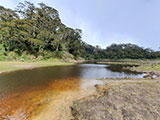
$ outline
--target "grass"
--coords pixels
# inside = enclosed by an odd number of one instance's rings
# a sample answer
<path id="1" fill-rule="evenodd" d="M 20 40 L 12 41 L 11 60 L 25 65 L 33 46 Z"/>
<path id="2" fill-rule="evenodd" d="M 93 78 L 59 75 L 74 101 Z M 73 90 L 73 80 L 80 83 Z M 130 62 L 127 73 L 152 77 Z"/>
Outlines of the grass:
<path id="1" fill-rule="evenodd" d="M 139 65 L 146 60 L 136 60 L 126 59 L 122 60 L 120 59 L 118 60 L 109 60 L 99 61 L 96 63 L 101 64 L 114 64 L 125 65 L 123 64 L 127 65 L 125 64 L 130 65 Z"/>
<path id="2" fill-rule="evenodd" d="M 35 61 L 37 62 L 31 61 L 27 61 L 23 62 L 17 61 L 1 61 L 0 64 L 0 72 L 8 72 L 18 70 L 26 69 L 30 69 L 40 67 L 54 66 L 67 65 L 71 65 L 74 63 L 70 63 L 57 60 L 50 60 L 46 61 L 46 60 L 44 61 Z"/>
<path id="3" fill-rule="evenodd" d="M 134 62 L 124 62 L 126 61 L 122 62 L 114 62 L 110 61 L 112 62 L 96 62 L 99 64 L 112 64 L 110 65 L 114 64 L 118 65 L 116 64 L 121 65 L 127 65 L 125 64 L 130 65 L 140 65 L 140 63 L 136 61 Z"/>
<path id="4" fill-rule="evenodd" d="M 101 60 L 96 63 L 101 64 L 114 64 L 125 65 L 123 64 L 128 65 L 140 65 L 144 63 L 145 61 L 149 61 L 151 60 L 143 59 L 119 59 L 115 60 L 111 59 L 107 59 L 105 60 Z"/>
<path id="5" fill-rule="evenodd" d="M 160 64 L 154 64 L 156 65 L 151 65 L 145 66 L 143 65 L 136 68 L 137 70 L 150 71 L 159 71 L 160 73 Z"/>

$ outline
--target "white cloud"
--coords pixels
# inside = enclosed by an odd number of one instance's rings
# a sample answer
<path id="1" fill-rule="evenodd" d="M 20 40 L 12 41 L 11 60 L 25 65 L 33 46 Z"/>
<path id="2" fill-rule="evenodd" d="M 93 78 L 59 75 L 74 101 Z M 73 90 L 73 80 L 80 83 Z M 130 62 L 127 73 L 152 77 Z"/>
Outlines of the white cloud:
<path id="1" fill-rule="evenodd" d="M 132 39 L 134 38 L 127 35 L 120 34 L 116 33 L 111 33 L 107 36 L 109 37 L 106 37 L 107 46 L 108 45 L 109 45 L 113 43 L 120 44 L 125 43 L 129 43 L 138 44 L 137 40 L 136 39 Z"/>
<path id="2" fill-rule="evenodd" d="M 18 5 L 12 0 L 0 0 L 0 5 L 1 5 L 7 8 L 13 9 Z"/>

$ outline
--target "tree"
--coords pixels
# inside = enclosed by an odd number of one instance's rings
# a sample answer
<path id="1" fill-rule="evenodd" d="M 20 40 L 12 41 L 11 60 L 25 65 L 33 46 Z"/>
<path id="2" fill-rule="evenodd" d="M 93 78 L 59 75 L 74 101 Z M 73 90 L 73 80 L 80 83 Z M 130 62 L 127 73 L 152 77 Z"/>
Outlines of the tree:
<path id="1" fill-rule="evenodd" d="M 50 52 L 54 52 L 67 51 L 72 54 L 76 57 L 80 56 L 81 54 L 82 45 L 81 38 L 82 31 L 79 29 L 74 29 L 66 27 L 61 21 L 59 17 L 59 14 L 57 10 L 51 7 L 46 5 L 43 3 L 38 3 L 39 7 L 35 7 L 33 3 L 26 1 L 23 3 L 19 3 L 19 4 L 15 11 L 8 9 L 5 8 L 1 6 L 0 9 L 1 10 L 0 17 L 0 42 L 4 47 L 7 52 L 13 51 L 21 55 L 24 51 L 30 54 L 37 56 L 43 52 L 46 51 Z"/>

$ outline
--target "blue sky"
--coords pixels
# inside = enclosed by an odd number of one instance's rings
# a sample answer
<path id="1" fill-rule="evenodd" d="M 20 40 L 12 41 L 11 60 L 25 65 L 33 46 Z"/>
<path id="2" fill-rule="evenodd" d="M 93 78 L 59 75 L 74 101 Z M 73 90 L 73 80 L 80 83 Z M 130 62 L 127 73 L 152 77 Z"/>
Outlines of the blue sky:
<path id="1" fill-rule="evenodd" d="M 50 6 L 54 7 L 58 10 L 63 23 L 70 27 L 77 28 L 81 28 L 83 31 L 83 41 L 93 45 L 99 45 L 103 48 L 113 43 L 132 43 L 137 44 L 146 48 L 151 48 L 157 51 L 160 46 L 160 0 L 27 0 L 36 4 L 40 2 L 43 2 Z M 15 8 L 18 4 L 24 0 L 0 0 L 0 5 L 9 8 Z"/>

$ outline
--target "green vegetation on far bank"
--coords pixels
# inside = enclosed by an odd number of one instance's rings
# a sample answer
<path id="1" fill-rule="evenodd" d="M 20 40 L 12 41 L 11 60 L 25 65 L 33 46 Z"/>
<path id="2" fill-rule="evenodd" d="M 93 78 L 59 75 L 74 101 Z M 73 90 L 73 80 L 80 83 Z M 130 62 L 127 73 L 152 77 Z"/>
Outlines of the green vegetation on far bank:
<path id="1" fill-rule="evenodd" d="M 160 64 L 153 64 L 149 65 L 142 65 L 136 68 L 135 69 L 139 71 L 155 71 L 160 72 Z"/>
<path id="2" fill-rule="evenodd" d="M 100 64 L 105 64 L 112 65 L 116 64 L 121 65 L 141 65 L 142 64 L 142 60 L 135 60 L 129 59 L 117 60 L 113 60 L 109 59 L 111 60 L 104 60 L 98 61 L 95 63 Z M 143 60 L 143 62 L 144 62 L 144 61 Z"/>

